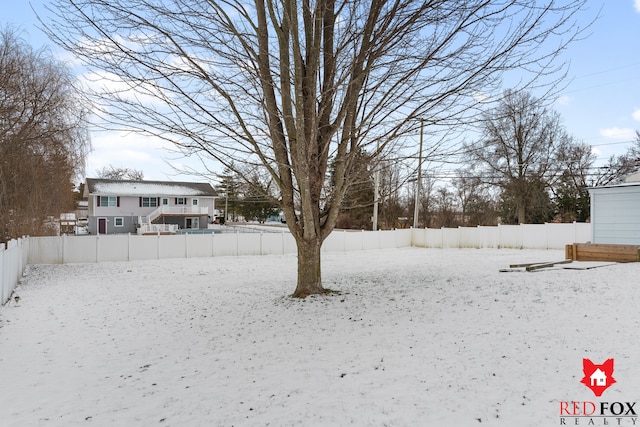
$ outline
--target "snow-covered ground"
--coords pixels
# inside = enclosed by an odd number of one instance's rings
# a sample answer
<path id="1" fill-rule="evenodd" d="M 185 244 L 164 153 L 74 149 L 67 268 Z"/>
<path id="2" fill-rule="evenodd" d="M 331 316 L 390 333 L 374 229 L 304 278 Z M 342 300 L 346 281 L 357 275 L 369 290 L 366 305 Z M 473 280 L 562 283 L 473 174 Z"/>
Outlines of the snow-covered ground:
<path id="1" fill-rule="evenodd" d="M 560 401 L 640 402 L 640 263 L 612 265 L 588 270 L 548 269 L 536 272 L 498 272 L 511 263 L 563 260 L 561 251 L 503 250 L 449 250 L 409 248 L 353 253 L 323 253 L 323 285 L 342 293 L 296 301 L 288 297 L 295 285 L 296 256 L 234 257 L 118 263 L 30 266 L 17 292 L 21 299 L 0 308 L 0 425 L 5 426 L 411 426 L 560 426 Z M 616 383 L 599 398 L 581 383 L 583 357 L 597 364 L 614 357 Z M 620 418 L 620 425 L 633 425 L 630 418 Z M 588 419 L 578 418 L 579 425 L 590 425 Z M 603 425 L 603 418 L 594 418 L 595 425 Z M 612 417 L 607 425 L 619 425 Z M 575 425 L 572 417 L 565 425 Z"/>

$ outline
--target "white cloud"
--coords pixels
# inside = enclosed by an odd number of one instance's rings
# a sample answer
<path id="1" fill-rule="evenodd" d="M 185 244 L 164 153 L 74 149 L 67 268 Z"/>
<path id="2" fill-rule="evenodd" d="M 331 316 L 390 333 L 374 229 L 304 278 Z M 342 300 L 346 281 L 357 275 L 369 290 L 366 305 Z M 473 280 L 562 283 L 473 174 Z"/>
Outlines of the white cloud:
<path id="1" fill-rule="evenodd" d="M 96 171 L 108 166 L 125 167 L 143 171 L 146 179 L 158 179 L 164 165 L 163 158 L 170 144 L 160 139 L 135 133 L 111 131 L 93 135 L 92 142 L 93 150 L 89 155 L 87 161 L 87 173 L 90 178 L 96 176 Z"/>
<path id="2" fill-rule="evenodd" d="M 162 139 L 134 132 L 114 131 L 103 132 L 93 137 L 92 142 L 93 148 L 97 150 L 102 149 L 106 149 L 119 152 L 125 150 L 142 151 L 158 149 L 166 149 L 172 146 L 170 143 Z"/>
<path id="3" fill-rule="evenodd" d="M 130 168 L 144 172 L 144 180 L 178 180 L 193 181 L 193 171 L 206 172 L 196 155 L 188 158 L 179 156 L 176 152 L 176 147 L 168 141 L 155 137 L 132 132 L 116 131 L 102 131 L 94 134 L 92 140 L 93 151 L 89 155 L 87 159 L 87 177 L 96 177 L 99 170 L 109 166 Z"/>
<path id="4" fill-rule="evenodd" d="M 640 0 L 635 0 L 634 3 L 635 8 L 637 12 L 640 12 Z"/>
<path id="5" fill-rule="evenodd" d="M 633 119 L 637 121 L 640 121 L 640 108 L 637 108 L 632 114 Z M 639 1 L 640 3 L 640 0 L 638 0 Z"/>
<path id="6" fill-rule="evenodd" d="M 488 103 L 493 101 L 493 100 L 490 94 L 484 92 L 478 91 L 477 91 L 472 95 L 475 101 L 481 103 Z"/>
<path id="7" fill-rule="evenodd" d="M 564 95 L 562 96 L 561 96 L 556 100 L 556 104 L 560 106 L 565 106 L 571 104 L 572 100 L 572 99 L 570 96 Z"/>
<path id="8" fill-rule="evenodd" d="M 90 71 L 80 76 L 80 79 L 89 91 L 101 94 L 117 94 L 118 97 L 145 105 L 151 105 L 162 106 L 165 105 L 150 93 L 158 93 L 157 88 L 151 85 L 139 84 L 135 82 L 127 82 L 117 75 L 112 73 L 100 71 Z"/>
<path id="9" fill-rule="evenodd" d="M 622 140 L 630 140 L 634 139 L 636 134 L 634 129 L 630 128 L 625 128 L 611 127 L 613 128 L 600 129 L 600 135 L 604 137 L 609 139 Z"/>

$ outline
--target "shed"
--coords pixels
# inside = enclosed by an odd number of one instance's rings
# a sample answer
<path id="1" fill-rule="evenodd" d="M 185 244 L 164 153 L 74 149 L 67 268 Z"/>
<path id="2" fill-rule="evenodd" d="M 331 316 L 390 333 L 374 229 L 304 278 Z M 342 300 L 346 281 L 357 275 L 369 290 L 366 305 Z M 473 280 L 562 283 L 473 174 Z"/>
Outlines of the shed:
<path id="1" fill-rule="evenodd" d="M 640 245 L 640 182 L 631 177 L 621 184 L 596 187 L 589 188 L 591 203 L 590 211 L 591 215 L 592 242 L 599 244 L 615 244 Z"/>

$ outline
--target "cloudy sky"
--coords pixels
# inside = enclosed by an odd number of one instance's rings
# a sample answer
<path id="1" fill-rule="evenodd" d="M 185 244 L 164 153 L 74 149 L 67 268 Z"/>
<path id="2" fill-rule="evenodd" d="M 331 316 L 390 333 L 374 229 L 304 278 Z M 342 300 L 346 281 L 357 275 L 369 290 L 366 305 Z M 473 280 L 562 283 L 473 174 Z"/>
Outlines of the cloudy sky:
<path id="1" fill-rule="evenodd" d="M 640 130 L 640 17 L 640 0 L 595 0 L 589 2 L 591 16 L 600 10 L 600 19 L 593 24 L 588 38 L 571 46 L 566 54 L 571 63 L 569 73 L 571 81 L 555 104 L 555 109 L 562 115 L 568 132 L 577 139 L 591 145 L 602 160 L 613 154 L 621 154 L 633 143 L 636 130 Z M 177 174 L 175 168 L 189 167 L 198 170 L 203 170 L 197 160 L 180 158 L 170 152 L 171 146 L 164 142 L 151 138 L 129 133 L 98 131 L 92 133 L 93 151 L 88 159 L 87 177 L 95 176 L 97 170 L 109 165 L 132 168 L 143 171 L 146 179 L 192 180 L 192 178 Z M 42 15 L 47 16 L 43 6 L 48 0 L 0 0 L 0 26 L 10 25 L 23 29 L 23 36 L 35 49 L 47 45 L 57 50 L 36 26 L 37 21 L 32 8 Z M 66 53 L 60 51 L 60 56 L 64 58 Z"/>

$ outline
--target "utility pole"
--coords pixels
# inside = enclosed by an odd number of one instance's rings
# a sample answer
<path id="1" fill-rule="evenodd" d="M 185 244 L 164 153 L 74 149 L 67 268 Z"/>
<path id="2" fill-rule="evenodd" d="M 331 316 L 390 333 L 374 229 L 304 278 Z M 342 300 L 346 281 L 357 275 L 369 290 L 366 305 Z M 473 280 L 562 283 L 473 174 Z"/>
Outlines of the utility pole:
<path id="1" fill-rule="evenodd" d="M 224 221 L 226 225 L 228 218 L 228 192 L 226 192 L 225 195 L 225 214 Z"/>
<path id="2" fill-rule="evenodd" d="M 420 130 L 419 157 L 417 176 L 417 185 L 416 189 L 415 198 L 414 215 L 413 228 L 418 228 L 419 203 L 421 186 L 421 177 L 422 161 L 423 139 L 423 133 L 424 121 L 425 120 L 421 119 Z"/>
<path id="3" fill-rule="evenodd" d="M 376 169 L 374 175 L 374 206 L 372 222 L 372 230 L 377 232 L 378 226 L 378 214 L 379 192 L 379 160 L 376 160 Z"/>

